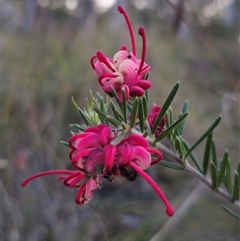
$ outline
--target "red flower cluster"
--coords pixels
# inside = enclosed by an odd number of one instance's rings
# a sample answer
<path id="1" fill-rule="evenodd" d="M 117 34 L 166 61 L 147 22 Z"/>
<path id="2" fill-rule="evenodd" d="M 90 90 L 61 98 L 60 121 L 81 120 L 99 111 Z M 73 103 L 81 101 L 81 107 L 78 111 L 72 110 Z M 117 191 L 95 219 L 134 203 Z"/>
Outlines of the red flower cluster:
<path id="1" fill-rule="evenodd" d="M 161 106 L 155 105 L 157 106 L 154 106 L 149 114 L 148 113 L 147 120 L 151 129 L 153 128 L 154 124 L 155 121 L 158 115 L 161 110 Z M 163 117 L 154 134 L 155 134 L 156 137 L 161 134 L 164 130 L 164 127 L 166 123 L 166 119 L 167 118 Z"/>
<path id="2" fill-rule="evenodd" d="M 76 203 L 81 204 L 85 204 L 92 198 L 94 190 L 100 188 L 103 177 L 113 181 L 116 176 L 122 176 L 131 181 L 135 180 L 137 173 L 143 177 L 152 187 L 162 200 L 166 207 L 166 213 L 171 217 L 174 212 L 170 204 L 161 190 L 148 174 L 144 171 L 152 165 L 157 163 L 162 160 L 162 153 L 156 149 L 150 148 L 146 139 L 142 136 L 134 134 L 127 134 L 124 138 L 119 140 L 119 131 L 115 130 L 114 133 L 106 124 L 102 124 L 88 128 L 84 131 L 74 135 L 70 138 L 68 143 L 71 150 L 69 156 L 72 165 L 75 170 L 54 170 L 42 172 L 32 176 L 22 182 L 21 185 L 26 186 L 29 181 L 42 176 L 51 175 L 61 175 L 58 179 L 71 188 L 75 187 L 79 189 L 76 195 Z M 113 87 L 121 101 L 123 97 L 122 94 L 124 90 L 127 102 L 130 97 L 143 96 L 146 90 L 150 88 L 151 83 L 143 77 L 148 73 L 150 66 L 145 63 L 146 53 L 146 39 L 144 27 L 140 27 L 138 33 L 142 38 L 142 51 L 140 60 L 137 57 L 135 39 L 130 21 L 124 9 L 119 6 L 118 10 L 125 18 L 129 30 L 132 47 L 132 52 L 128 51 L 126 46 L 122 46 L 112 59 L 105 56 L 101 51 L 97 51 L 95 55 L 91 58 L 91 64 L 94 71 L 98 78 L 99 84 L 108 95 L 113 96 L 112 89 Z M 151 129 L 161 108 L 160 106 L 155 106 L 147 118 Z M 165 118 L 163 118 L 155 133 L 157 137 L 163 130 L 165 123 Z M 152 154 L 154 158 L 152 161 Z"/>
<path id="3" fill-rule="evenodd" d="M 127 135 L 126 137 L 117 144 L 113 144 L 117 134 L 112 132 L 108 126 L 104 124 L 101 124 L 95 127 L 89 127 L 83 132 L 72 136 L 69 140 L 69 144 L 71 151 L 69 156 L 72 164 L 76 170 L 57 170 L 42 172 L 30 177 L 21 183 L 22 186 L 26 186 L 28 182 L 36 178 L 47 175 L 60 174 L 59 182 L 61 179 L 66 186 L 79 188 L 76 197 L 76 202 L 79 204 L 87 203 L 93 196 L 92 192 L 96 189 L 100 187 L 101 179 L 106 178 L 113 180 L 115 176 L 121 175 L 130 180 L 134 180 L 138 172 L 153 188 L 166 205 L 166 211 L 169 216 L 173 216 L 173 210 L 168 201 L 160 189 L 147 173 L 143 171 L 151 165 L 161 161 L 162 157 L 161 152 L 149 147 L 148 143 L 144 137 L 134 134 Z M 157 157 L 153 162 L 150 154 L 153 154 Z"/>
<path id="4" fill-rule="evenodd" d="M 142 27 L 139 28 L 138 33 L 142 38 L 142 50 L 141 59 L 137 59 L 136 46 L 135 39 L 132 27 L 129 19 L 124 9 L 120 6 L 118 6 L 118 11 L 124 16 L 127 23 L 128 28 L 132 45 L 132 52 L 127 50 L 126 46 L 122 46 L 118 52 L 114 55 L 113 59 L 109 58 L 104 55 L 102 51 L 97 51 L 95 55 L 92 57 L 90 62 L 95 73 L 98 77 L 98 81 L 100 85 L 103 89 L 108 95 L 112 96 L 112 88 L 114 88 L 118 95 L 121 101 L 122 99 L 122 91 L 124 91 L 126 96 L 126 100 L 128 100 L 129 96 L 134 97 L 139 96 L 143 96 L 146 90 L 151 87 L 151 83 L 144 79 L 144 75 L 149 72 L 150 66 L 145 63 L 146 53 L 146 37 L 144 28 Z"/>

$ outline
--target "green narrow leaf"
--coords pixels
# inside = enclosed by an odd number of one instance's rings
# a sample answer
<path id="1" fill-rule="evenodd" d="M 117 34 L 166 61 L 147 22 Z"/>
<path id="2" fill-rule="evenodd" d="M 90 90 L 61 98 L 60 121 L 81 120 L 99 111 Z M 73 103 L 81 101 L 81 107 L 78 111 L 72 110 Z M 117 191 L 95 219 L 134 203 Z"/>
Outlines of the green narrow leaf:
<path id="1" fill-rule="evenodd" d="M 195 165 L 202 175 L 203 172 L 200 164 L 197 158 L 192 151 L 189 155 Z M 184 140 L 183 140 L 186 151 L 188 151 L 190 147 L 189 147 L 188 143 Z"/>
<path id="2" fill-rule="evenodd" d="M 100 118 L 101 123 L 108 124 L 109 124 L 106 118 L 106 114 L 102 111 L 101 110 L 97 105 L 96 105 L 92 107 L 92 111 L 93 109 L 98 115 L 99 120 Z"/>
<path id="3" fill-rule="evenodd" d="M 183 121 L 178 127 L 178 134 L 181 135 L 182 135 L 184 129 L 185 121 Z M 188 101 L 186 100 L 183 105 L 182 110 L 182 114 L 184 114 L 188 112 Z"/>
<path id="4" fill-rule="evenodd" d="M 77 124 L 70 124 L 70 127 L 76 128 L 81 131 L 84 131 L 85 130 L 84 126 Z"/>
<path id="5" fill-rule="evenodd" d="M 100 119 L 102 123 L 105 123 L 106 121 L 106 114 L 99 109 L 98 107 L 94 106 L 92 109 L 98 114 Z"/>
<path id="6" fill-rule="evenodd" d="M 100 109 L 105 115 L 106 117 L 108 115 L 104 102 L 103 97 L 101 97 L 100 102 Z M 99 117 L 102 123 L 106 123 L 105 124 L 109 125 L 108 121 L 106 121 L 108 120 L 104 118 L 103 120 L 100 115 Z"/>
<path id="7" fill-rule="evenodd" d="M 210 133 L 209 134 L 207 138 L 204 152 L 203 163 L 203 168 L 202 166 L 203 174 L 205 175 L 207 174 L 209 159 L 210 159 L 210 155 L 212 140 L 212 132 Z"/>
<path id="8" fill-rule="evenodd" d="M 239 215 L 235 213 L 224 205 L 222 204 L 221 203 L 222 208 L 231 215 L 235 217 L 236 218 L 240 219 L 240 216 Z"/>
<path id="9" fill-rule="evenodd" d="M 237 171 L 240 177 L 240 162 L 238 162 L 237 169 Z"/>
<path id="10" fill-rule="evenodd" d="M 124 138 L 125 137 L 125 133 L 123 130 L 116 138 L 111 141 L 111 144 L 115 146 L 119 144 Z"/>
<path id="11" fill-rule="evenodd" d="M 134 101 L 131 115 L 130 126 L 131 129 L 134 128 L 135 124 L 138 111 L 139 105 L 139 99 L 137 96 Z"/>
<path id="12" fill-rule="evenodd" d="M 112 100 L 110 100 L 110 104 L 112 112 L 114 116 L 118 121 L 122 122 L 123 120 L 123 116 L 120 116 L 122 115 L 118 112 L 116 107 Z"/>
<path id="13" fill-rule="evenodd" d="M 212 160 L 215 165 L 216 168 L 218 168 L 218 164 L 217 155 L 216 147 L 214 139 L 212 141 L 211 150 L 212 156 Z"/>
<path id="14" fill-rule="evenodd" d="M 228 157 L 228 153 L 227 150 L 226 150 L 223 157 L 220 167 L 220 169 L 218 174 L 217 187 L 219 187 L 224 177 L 225 172 L 227 164 Z"/>
<path id="15" fill-rule="evenodd" d="M 64 141 L 61 141 L 59 142 L 68 147 L 69 147 L 69 143 Z"/>
<path id="16" fill-rule="evenodd" d="M 142 99 L 143 110 L 144 116 L 144 120 L 146 120 L 148 112 L 148 110 L 147 101 L 145 96 L 144 96 L 140 99 Z"/>
<path id="17" fill-rule="evenodd" d="M 150 76 L 150 72 L 149 72 L 145 74 L 143 78 L 144 80 L 148 80 L 149 76 Z"/>
<path id="18" fill-rule="evenodd" d="M 143 133 L 145 128 L 144 129 L 145 125 L 145 122 L 143 110 L 143 107 L 141 98 L 139 98 L 139 110 L 138 112 L 139 124 L 141 132 Z"/>
<path id="19" fill-rule="evenodd" d="M 166 115 L 166 128 L 167 128 L 173 124 L 173 120 L 172 109 L 173 108 L 169 107 L 168 112 L 167 110 L 165 117 Z"/>
<path id="20" fill-rule="evenodd" d="M 92 124 L 89 118 L 85 115 L 84 111 L 82 111 L 79 107 L 78 111 L 82 119 L 85 123 L 87 126 L 91 126 Z"/>
<path id="21" fill-rule="evenodd" d="M 169 122 L 171 126 L 173 123 L 173 111 L 172 107 L 169 107 L 168 112 L 169 110 Z"/>
<path id="22" fill-rule="evenodd" d="M 79 110 L 80 108 L 75 101 L 74 97 L 72 95 L 71 99 L 74 106 Z"/>
<path id="23" fill-rule="evenodd" d="M 211 161 L 210 164 L 210 171 L 212 183 L 212 189 L 215 190 L 216 190 L 217 186 L 217 169 L 214 163 L 214 162 Z"/>
<path id="24" fill-rule="evenodd" d="M 183 157 L 185 153 L 185 149 L 182 138 L 177 136 L 176 135 L 176 140 L 178 148 L 179 154 L 180 154 L 180 158 L 182 158 Z"/>
<path id="25" fill-rule="evenodd" d="M 165 116 L 166 118 L 166 128 L 168 128 L 171 124 L 170 125 L 170 120 L 169 111 L 167 111 Z"/>
<path id="26" fill-rule="evenodd" d="M 110 106 L 113 114 L 115 118 L 119 120 L 117 115 L 116 114 L 117 109 L 115 105 L 111 99 L 110 101 Z"/>
<path id="27" fill-rule="evenodd" d="M 184 170 L 184 168 L 168 161 L 166 161 L 162 160 L 162 161 L 157 164 L 173 169 L 178 170 Z"/>
<path id="28" fill-rule="evenodd" d="M 147 106 L 149 102 L 149 90 L 146 90 L 145 93 L 146 100 L 147 102 Z"/>
<path id="29" fill-rule="evenodd" d="M 231 179 L 231 167 L 230 160 L 228 157 L 227 162 L 225 173 L 225 185 L 229 194 L 232 195 L 232 186 L 231 182 L 232 184 Z"/>
<path id="30" fill-rule="evenodd" d="M 232 201 L 234 202 L 238 200 L 239 200 L 240 192 L 240 177 L 238 173 L 237 172 L 236 170 L 235 172 L 234 181 L 233 188 Z"/>
<path id="31" fill-rule="evenodd" d="M 132 105 L 128 103 L 127 106 L 127 110 L 128 108 L 129 113 L 132 113 L 133 106 Z M 137 98 L 137 97 L 136 96 L 136 98 Z"/>
<path id="32" fill-rule="evenodd" d="M 115 89 L 112 87 L 111 86 L 112 92 L 112 93 L 117 103 L 120 108 L 121 110 L 122 108 L 122 104 Z"/>
<path id="33" fill-rule="evenodd" d="M 184 158 L 185 160 L 186 158 L 195 147 L 199 145 L 198 144 L 202 142 L 202 140 L 203 140 L 209 135 L 219 123 L 221 119 L 221 116 L 219 116 L 210 126 L 203 134 L 203 135 L 199 137 L 199 138 L 190 148 L 186 154 Z"/>
<path id="34" fill-rule="evenodd" d="M 157 116 L 152 129 L 152 134 L 154 134 L 157 128 L 165 114 L 173 100 L 179 88 L 179 82 L 177 82 L 171 91 L 163 105 L 160 112 L 159 112 L 158 116 Z"/>
<path id="35" fill-rule="evenodd" d="M 171 133 L 171 131 L 179 125 L 188 115 L 188 113 L 186 113 L 183 115 L 178 119 L 168 128 L 158 136 L 156 138 L 154 141 L 154 144 L 152 145 L 154 145 L 161 140 L 166 136 Z"/>
<path id="36" fill-rule="evenodd" d="M 106 118 L 110 123 L 117 127 L 119 127 L 121 124 L 122 123 L 112 116 L 108 115 L 107 115 Z"/>
<path id="37" fill-rule="evenodd" d="M 107 111 L 105 106 L 103 98 L 101 98 L 100 101 L 100 108 L 102 112 L 104 112 L 107 116 Z"/>
<path id="38" fill-rule="evenodd" d="M 124 90 L 122 90 L 122 108 L 121 108 L 124 119 L 124 122 L 127 123 L 127 108 L 126 99 L 126 95 Z"/>

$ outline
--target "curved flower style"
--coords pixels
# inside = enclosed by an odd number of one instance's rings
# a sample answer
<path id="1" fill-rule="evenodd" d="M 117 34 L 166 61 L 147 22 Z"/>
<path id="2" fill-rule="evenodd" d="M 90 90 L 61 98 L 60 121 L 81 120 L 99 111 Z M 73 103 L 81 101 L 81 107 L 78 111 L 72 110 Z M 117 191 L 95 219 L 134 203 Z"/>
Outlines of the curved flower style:
<path id="1" fill-rule="evenodd" d="M 155 121 L 158 115 L 161 110 L 161 106 L 159 106 L 157 105 L 153 107 L 147 117 L 147 120 L 149 124 L 151 129 L 153 128 L 154 124 Z M 166 118 L 164 117 L 163 117 L 154 134 L 155 134 L 156 137 L 164 131 L 164 127 L 166 122 Z"/>
<path id="2" fill-rule="evenodd" d="M 148 141 L 143 137 L 135 134 L 131 134 L 123 139 L 121 143 L 117 147 L 117 154 L 116 161 L 120 167 L 126 167 L 130 168 L 142 176 L 153 188 L 165 204 L 166 208 L 166 213 L 171 217 L 174 213 L 174 212 L 170 204 L 161 190 L 157 185 L 147 173 L 143 171 L 151 166 L 149 165 L 155 164 L 162 160 L 162 153 L 159 151 L 148 147 Z M 155 154 L 158 158 L 154 161 L 151 160 L 151 154 Z"/>
<path id="3" fill-rule="evenodd" d="M 144 75 L 149 72 L 150 66 L 145 63 L 146 53 L 146 40 L 145 29 L 142 27 L 139 28 L 138 33 L 142 38 L 142 50 L 141 59 L 137 59 L 136 45 L 132 27 L 129 18 L 126 13 L 124 9 L 120 6 L 118 6 L 118 10 L 124 17 L 127 23 L 128 29 L 129 30 L 132 48 L 132 52 L 127 50 L 126 46 L 122 46 L 118 52 L 114 55 L 113 59 L 109 58 L 104 55 L 102 51 L 97 51 L 95 55 L 91 58 L 90 62 L 93 69 L 95 73 L 98 77 L 98 81 L 100 85 L 103 89 L 108 95 L 113 96 L 112 92 L 112 88 L 114 88 L 118 95 L 120 100 L 122 100 L 122 91 L 125 91 L 126 101 L 128 101 L 129 97 L 143 96 L 145 91 L 151 87 L 151 83 L 147 80 L 144 79 Z"/>
<path id="4" fill-rule="evenodd" d="M 57 179 L 60 181 L 63 180 L 64 184 L 64 185 L 68 186 L 72 188 L 75 187 L 79 187 L 75 200 L 77 204 L 86 204 L 92 197 L 93 196 L 92 191 L 100 187 L 100 182 L 99 177 L 95 176 L 90 179 L 89 176 L 82 172 L 78 170 L 79 171 L 67 170 L 50 170 L 52 171 L 47 171 L 36 174 L 28 178 L 21 183 L 21 186 L 26 186 L 30 181 L 39 177 L 40 177 L 48 175 L 64 175 Z"/>

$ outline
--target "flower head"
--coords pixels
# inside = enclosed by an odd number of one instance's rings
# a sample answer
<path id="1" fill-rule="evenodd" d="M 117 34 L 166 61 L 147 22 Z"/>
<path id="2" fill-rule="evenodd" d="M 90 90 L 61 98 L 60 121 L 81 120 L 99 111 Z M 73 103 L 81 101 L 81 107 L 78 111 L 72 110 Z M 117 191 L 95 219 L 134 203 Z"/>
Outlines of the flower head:
<path id="1" fill-rule="evenodd" d="M 155 121 L 158 115 L 161 110 L 161 106 L 156 105 L 156 106 L 153 107 L 147 117 L 147 120 L 149 124 L 151 129 L 153 128 Z M 166 118 L 164 117 L 163 117 L 154 134 L 155 134 L 156 137 L 164 131 L 164 127 L 166 122 Z"/>
<path id="2" fill-rule="evenodd" d="M 115 177 L 120 175 L 133 182 L 136 178 L 138 172 L 153 188 L 166 205 L 166 211 L 169 216 L 173 216 L 173 210 L 165 196 L 161 190 L 148 174 L 144 171 L 152 165 L 157 163 L 162 160 L 162 154 L 161 152 L 150 147 L 146 139 L 142 136 L 135 134 L 128 134 L 119 142 L 115 142 L 118 144 L 113 144 L 116 137 L 118 137 L 117 132 L 113 133 L 109 127 L 104 124 L 100 124 L 100 125 L 87 128 L 84 132 L 72 135 L 69 140 L 69 146 L 71 149 L 69 157 L 75 170 L 53 170 L 39 173 L 30 177 L 21 183 L 22 186 L 26 186 L 29 181 L 42 176 L 59 174 L 61 176 L 57 179 L 62 182 L 67 186 L 71 188 L 78 187 L 79 189 L 76 195 L 76 204 L 85 204 L 93 197 L 93 191 L 99 188 L 102 178 L 106 178 L 110 181 L 113 181 Z M 152 155 L 154 155 L 156 159 L 152 160 Z"/>
<path id="3" fill-rule="evenodd" d="M 39 173 L 28 178 L 21 183 L 21 186 L 26 186 L 28 182 L 39 177 L 50 175 L 61 175 L 57 180 L 62 181 L 66 186 L 73 187 L 78 187 L 79 189 L 76 195 L 76 204 L 85 204 L 92 198 L 93 194 L 92 192 L 100 187 L 100 181 L 103 174 L 109 172 L 112 168 L 116 151 L 116 147 L 110 144 L 113 136 L 110 129 L 107 125 L 101 124 L 95 127 L 89 127 L 82 133 L 77 134 L 72 136 L 69 140 L 69 145 L 71 149 L 69 156 L 73 167 L 77 170 L 53 170 Z"/>
<path id="4" fill-rule="evenodd" d="M 72 150 L 71 151 L 69 156 L 72 163 L 75 167 L 87 173 L 93 173 L 96 169 L 97 165 L 103 165 L 104 167 L 103 173 L 109 172 L 112 168 L 113 163 L 116 150 L 116 147 L 110 143 L 114 136 L 108 126 L 104 124 L 101 124 L 95 127 L 89 127 L 82 133 L 77 134 L 72 136 L 69 140 L 69 145 Z"/>
<path id="5" fill-rule="evenodd" d="M 112 87 L 116 91 L 121 101 L 122 99 L 122 91 L 125 91 L 126 100 L 128 100 L 129 96 L 134 97 L 139 96 L 143 96 L 145 91 L 151 87 L 151 83 L 147 80 L 144 79 L 145 74 L 149 72 L 150 66 L 145 63 L 146 53 L 146 40 L 145 29 L 142 27 L 139 28 L 138 33 L 142 38 L 142 52 L 140 60 L 137 57 L 135 38 L 131 24 L 129 18 L 124 9 L 120 6 L 118 6 L 118 10 L 125 18 L 130 35 L 132 49 L 131 51 L 127 50 L 126 46 L 122 46 L 118 52 L 114 55 L 112 59 L 105 56 L 102 51 L 97 51 L 95 55 L 91 59 L 91 65 L 96 75 L 97 75 L 99 84 L 108 95 L 112 96 Z"/>

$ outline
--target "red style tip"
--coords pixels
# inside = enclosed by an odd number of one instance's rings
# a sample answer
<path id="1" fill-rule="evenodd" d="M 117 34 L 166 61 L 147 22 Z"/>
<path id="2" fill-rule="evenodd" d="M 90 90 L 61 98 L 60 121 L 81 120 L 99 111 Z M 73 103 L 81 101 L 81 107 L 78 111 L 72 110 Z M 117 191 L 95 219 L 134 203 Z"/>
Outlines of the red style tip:
<path id="1" fill-rule="evenodd" d="M 166 210 L 166 214 L 171 217 L 172 216 L 174 215 L 174 210 L 170 207 L 169 206 Z"/>

